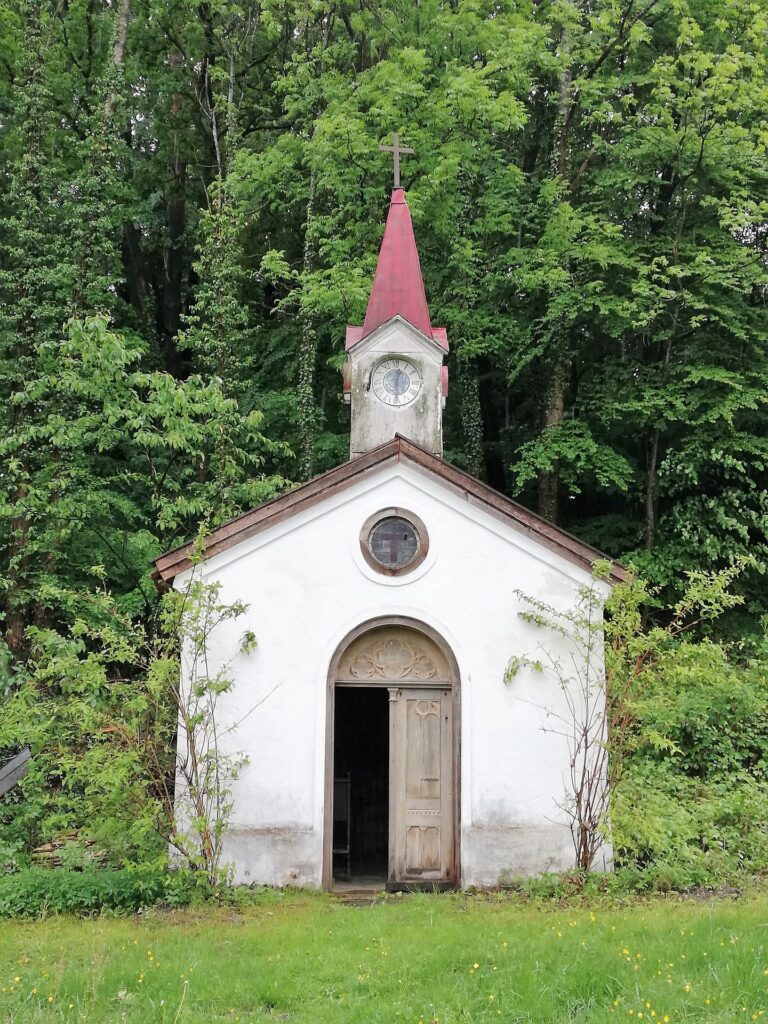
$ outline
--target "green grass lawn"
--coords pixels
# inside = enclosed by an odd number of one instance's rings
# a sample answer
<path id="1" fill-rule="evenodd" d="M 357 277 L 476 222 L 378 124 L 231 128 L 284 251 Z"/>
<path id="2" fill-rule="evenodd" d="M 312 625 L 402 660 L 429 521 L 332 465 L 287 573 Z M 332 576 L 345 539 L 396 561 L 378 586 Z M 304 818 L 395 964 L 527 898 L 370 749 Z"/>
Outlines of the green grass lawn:
<path id="1" fill-rule="evenodd" d="M 550 909 L 466 896 L 410 896 L 363 908 L 339 904 L 325 897 L 288 894 L 242 912 L 209 910 L 156 913 L 132 919 L 53 919 L 36 922 L 0 922 L 0 1021 L 21 1024 L 32 1021 L 165 1022 L 267 1021 L 452 1024 L 456 1022 L 596 1022 L 759 1021 L 768 1011 L 768 898 L 703 903 L 658 901 L 622 909 Z"/>

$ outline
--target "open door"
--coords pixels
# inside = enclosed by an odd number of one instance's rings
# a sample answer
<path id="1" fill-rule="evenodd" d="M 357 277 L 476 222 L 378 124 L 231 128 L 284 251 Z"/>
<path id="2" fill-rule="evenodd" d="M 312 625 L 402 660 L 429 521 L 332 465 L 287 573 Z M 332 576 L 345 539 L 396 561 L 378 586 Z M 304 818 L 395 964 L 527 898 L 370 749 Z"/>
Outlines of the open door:
<path id="1" fill-rule="evenodd" d="M 388 888 L 453 884 L 454 879 L 454 826 L 452 693 L 449 689 L 401 687 L 390 689 L 390 850 Z"/>
<path id="2" fill-rule="evenodd" d="M 453 654 L 434 631 L 410 619 L 393 617 L 358 628 L 340 645 L 330 665 L 329 680 L 324 857 L 324 883 L 327 887 L 358 888 L 385 886 L 391 890 L 455 886 L 459 877 L 458 851 L 459 789 L 459 674 Z"/>

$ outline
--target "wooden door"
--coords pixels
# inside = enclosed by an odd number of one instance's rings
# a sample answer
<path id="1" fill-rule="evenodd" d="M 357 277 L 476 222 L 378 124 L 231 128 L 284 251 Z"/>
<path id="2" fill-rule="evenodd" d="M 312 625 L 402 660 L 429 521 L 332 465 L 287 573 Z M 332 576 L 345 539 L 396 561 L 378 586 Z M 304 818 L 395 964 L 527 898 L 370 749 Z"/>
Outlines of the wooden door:
<path id="1" fill-rule="evenodd" d="M 454 826 L 452 693 L 450 689 L 402 686 L 390 689 L 390 832 L 389 885 L 453 883 L 454 879 Z"/>

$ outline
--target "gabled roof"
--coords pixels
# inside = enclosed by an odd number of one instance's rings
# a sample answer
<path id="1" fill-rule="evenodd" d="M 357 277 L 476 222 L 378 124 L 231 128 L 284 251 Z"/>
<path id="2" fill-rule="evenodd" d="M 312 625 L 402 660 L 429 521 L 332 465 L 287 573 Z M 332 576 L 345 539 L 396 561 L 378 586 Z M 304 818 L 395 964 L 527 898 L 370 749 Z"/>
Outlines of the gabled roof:
<path id="1" fill-rule="evenodd" d="M 203 560 L 212 557 L 349 487 L 391 463 L 409 463 L 433 475 L 471 504 L 500 519 L 512 523 L 526 535 L 588 572 L 595 560 L 608 557 L 481 482 L 397 434 L 392 440 L 365 454 L 357 457 L 226 523 L 209 534 L 204 543 Z M 193 544 L 189 543 L 162 555 L 155 562 L 155 578 L 168 582 L 192 565 Z M 626 570 L 614 562 L 610 578 L 613 583 L 627 578 Z"/>
<path id="2" fill-rule="evenodd" d="M 432 328 L 409 208 L 402 188 L 395 188 L 392 194 L 390 206 L 363 327 L 347 327 L 347 349 L 363 339 L 398 314 L 427 337 L 436 341 L 447 351 L 448 346 L 445 328 Z"/>

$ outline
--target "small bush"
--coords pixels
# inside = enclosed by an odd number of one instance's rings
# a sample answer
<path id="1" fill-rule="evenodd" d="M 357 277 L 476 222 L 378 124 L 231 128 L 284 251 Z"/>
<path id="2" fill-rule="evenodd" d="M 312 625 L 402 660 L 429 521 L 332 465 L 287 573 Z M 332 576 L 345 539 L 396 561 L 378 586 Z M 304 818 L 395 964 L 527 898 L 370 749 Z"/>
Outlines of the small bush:
<path id="1" fill-rule="evenodd" d="M 181 907 L 204 898 L 208 887 L 189 873 L 136 870 L 75 871 L 28 868 L 0 877 L 0 917 L 34 917 L 50 914 L 92 915 L 104 911 L 131 912 L 159 904 L 171 907 Z"/>

